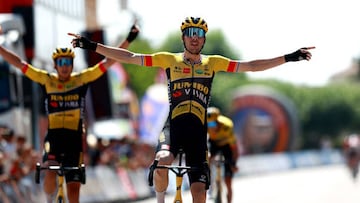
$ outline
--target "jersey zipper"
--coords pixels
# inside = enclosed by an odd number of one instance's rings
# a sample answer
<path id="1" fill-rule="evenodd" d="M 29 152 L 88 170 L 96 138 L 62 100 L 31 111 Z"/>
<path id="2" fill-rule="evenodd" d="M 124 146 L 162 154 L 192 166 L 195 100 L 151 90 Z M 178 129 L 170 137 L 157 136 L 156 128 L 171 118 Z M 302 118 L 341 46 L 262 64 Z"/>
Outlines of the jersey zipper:
<path id="1" fill-rule="evenodd" d="M 63 114 L 62 128 L 65 128 L 65 118 L 66 114 L 65 109 L 65 99 L 64 101 L 65 93 L 65 84 L 66 83 L 62 82 L 63 90 L 61 93 L 63 99 L 62 103 L 63 102 L 62 110 L 61 110 Z"/>
<path id="2" fill-rule="evenodd" d="M 192 67 L 191 74 L 192 74 L 191 77 L 192 75 L 191 80 L 191 84 L 190 99 L 190 110 L 189 108 L 190 112 L 189 113 L 193 112 L 192 111 L 192 106 L 194 91 L 194 63 L 191 63 L 191 69 Z"/>

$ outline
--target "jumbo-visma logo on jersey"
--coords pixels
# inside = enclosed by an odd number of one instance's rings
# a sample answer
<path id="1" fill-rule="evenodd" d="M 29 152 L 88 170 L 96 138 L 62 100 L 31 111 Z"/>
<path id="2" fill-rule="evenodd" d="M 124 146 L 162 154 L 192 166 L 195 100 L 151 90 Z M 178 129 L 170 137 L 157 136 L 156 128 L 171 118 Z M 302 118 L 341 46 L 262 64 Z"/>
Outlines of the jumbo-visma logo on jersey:
<path id="1" fill-rule="evenodd" d="M 78 108 L 80 107 L 79 102 L 80 98 L 79 94 L 73 94 L 69 95 L 51 95 L 50 98 L 50 106 L 54 108 L 70 108 L 68 109 Z"/>
<path id="2" fill-rule="evenodd" d="M 208 80 L 211 78 L 192 78 L 193 82 L 189 82 L 190 79 L 186 79 L 173 82 L 171 89 L 171 96 L 170 101 L 174 108 L 172 117 L 174 118 L 178 115 L 185 113 L 190 112 L 190 111 L 200 118 L 201 121 L 204 122 L 205 116 L 205 109 L 208 103 L 210 95 L 210 88 L 203 84 L 208 84 L 203 82 L 204 80 Z"/>

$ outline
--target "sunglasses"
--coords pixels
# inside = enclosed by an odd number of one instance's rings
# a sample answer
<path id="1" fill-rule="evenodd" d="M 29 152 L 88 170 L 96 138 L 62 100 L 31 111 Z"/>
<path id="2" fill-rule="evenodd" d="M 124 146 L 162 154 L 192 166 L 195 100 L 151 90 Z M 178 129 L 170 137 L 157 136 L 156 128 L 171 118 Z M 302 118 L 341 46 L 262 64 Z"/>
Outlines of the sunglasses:
<path id="1" fill-rule="evenodd" d="M 184 35 L 188 37 L 191 37 L 195 36 L 200 37 L 205 37 L 206 32 L 203 29 L 194 27 L 188 27 L 190 28 L 186 28 L 183 32 Z"/>
<path id="2" fill-rule="evenodd" d="M 213 128 L 217 126 L 217 122 L 216 121 L 212 121 L 207 123 L 208 127 L 209 128 Z"/>
<path id="3" fill-rule="evenodd" d="M 69 58 L 60 58 L 56 60 L 56 65 L 59 66 L 71 66 L 73 63 L 73 59 Z"/>

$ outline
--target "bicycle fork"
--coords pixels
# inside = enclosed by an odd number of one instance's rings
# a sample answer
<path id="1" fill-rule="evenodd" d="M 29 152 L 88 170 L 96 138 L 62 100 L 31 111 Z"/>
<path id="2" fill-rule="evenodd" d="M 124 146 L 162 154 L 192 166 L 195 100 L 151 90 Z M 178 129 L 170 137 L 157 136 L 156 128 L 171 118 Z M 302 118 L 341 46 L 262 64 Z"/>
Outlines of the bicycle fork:
<path id="1" fill-rule="evenodd" d="M 183 176 L 181 175 L 176 175 L 176 192 L 175 196 L 174 203 L 182 203 L 182 196 L 181 192 L 182 188 L 182 184 Z"/>
<path id="2" fill-rule="evenodd" d="M 58 176 L 58 189 L 56 197 L 57 200 L 55 201 L 58 203 L 66 203 L 65 198 L 64 190 L 63 186 L 64 188 L 63 182 L 64 184 L 64 176 Z"/>
<path id="3" fill-rule="evenodd" d="M 215 202 L 218 203 L 222 203 L 222 185 L 221 174 L 222 176 L 221 171 L 221 166 L 222 165 L 218 164 L 216 166 L 216 188 L 217 186 L 216 197 Z"/>

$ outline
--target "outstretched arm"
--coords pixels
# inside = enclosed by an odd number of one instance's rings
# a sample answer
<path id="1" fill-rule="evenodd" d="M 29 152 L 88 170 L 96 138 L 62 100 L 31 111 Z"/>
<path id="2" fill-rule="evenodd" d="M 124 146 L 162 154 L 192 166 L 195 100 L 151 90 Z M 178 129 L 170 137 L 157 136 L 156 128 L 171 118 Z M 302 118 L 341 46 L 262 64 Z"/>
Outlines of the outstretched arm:
<path id="1" fill-rule="evenodd" d="M 122 48 L 118 48 L 104 45 L 90 40 L 77 34 L 72 33 L 68 33 L 68 35 L 75 37 L 74 38 L 71 42 L 74 48 L 78 47 L 94 51 L 105 56 L 105 57 L 113 59 L 123 63 L 142 65 L 142 55 L 140 54 L 136 54 L 132 52 Z"/>
<path id="2" fill-rule="evenodd" d="M 294 52 L 286 55 L 273 58 L 269 59 L 265 59 L 255 60 L 247 62 L 240 62 L 240 65 L 239 72 L 250 71 L 261 71 L 275 67 L 283 64 L 287 62 L 292 62 L 304 60 L 310 60 L 312 56 L 310 52 L 308 50 L 316 48 L 314 47 L 303 47 L 305 48 L 301 48 Z"/>
<path id="3" fill-rule="evenodd" d="M 6 61 L 10 64 L 20 69 L 25 65 L 28 63 L 23 60 L 16 54 L 8 49 L 7 49 L 3 46 L 0 45 L 0 54 L 4 59 Z M 0 34 L 2 33 L 2 29 L 0 25 Z"/>
<path id="4" fill-rule="evenodd" d="M 120 48 L 127 49 L 132 41 L 135 40 L 138 35 L 139 31 L 140 31 L 138 26 L 135 23 L 130 29 L 130 30 L 127 37 L 118 47 Z M 106 69 L 108 68 L 115 63 L 116 60 L 109 58 L 107 58 L 103 60 L 103 64 Z"/>
<path id="5" fill-rule="evenodd" d="M 10 64 L 16 67 L 17 68 L 21 69 L 23 67 L 27 64 L 27 62 L 21 59 L 18 55 L 6 48 L 0 45 L 0 54 L 4 59 L 6 61 Z"/>

